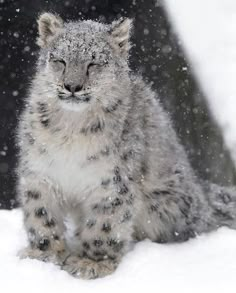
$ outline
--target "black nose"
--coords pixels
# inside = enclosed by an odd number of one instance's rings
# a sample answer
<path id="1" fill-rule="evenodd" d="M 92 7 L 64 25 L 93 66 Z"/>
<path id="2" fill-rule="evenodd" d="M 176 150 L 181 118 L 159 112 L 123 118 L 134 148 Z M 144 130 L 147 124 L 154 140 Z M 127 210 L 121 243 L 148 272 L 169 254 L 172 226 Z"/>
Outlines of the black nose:
<path id="1" fill-rule="evenodd" d="M 73 95 L 75 92 L 79 92 L 83 87 L 83 85 L 76 85 L 76 86 L 68 84 L 64 84 L 65 89 L 66 89 L 72 93 Z"/>

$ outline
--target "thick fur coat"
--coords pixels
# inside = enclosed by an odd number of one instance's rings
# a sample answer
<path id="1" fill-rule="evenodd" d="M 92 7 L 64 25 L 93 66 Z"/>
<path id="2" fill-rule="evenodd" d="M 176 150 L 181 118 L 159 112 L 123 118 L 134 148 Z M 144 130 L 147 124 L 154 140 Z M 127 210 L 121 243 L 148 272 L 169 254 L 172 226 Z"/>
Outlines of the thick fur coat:
<path id="1" fill-rule="evenodd" d="M 123 256 L 135 242 L 147 238 L 160 243 L 186 240 L 200 233 L 209 231 L 223 225 L 235 228 L 235 189 L 225 188 L 199 181 L 189 164 L 185 151 L 179 142 L 167 114 L 162 108 L 155 92 L 138 76 L 131 73 L 128 65 L 129 41 L 132 24 L 131 19 L 121 19 L 108 25 L 92 21 L 64 22 L 58 16 L 45 12 L 38 19 L 39 34 L 38 43 L 41 48 L 36 71 L 27 99 L 26 108 L 21 117 L 18 132 L 18 141 L 21 150 L 18 171 L 19 178 L 18 191 L 24 213 L 25 225 L 29 240 L 29 247 L 20 253 L 22 257 L 30 257 L 54 262 L 73 275 L 88 279 L 104 276 L 113 272 Z"/>

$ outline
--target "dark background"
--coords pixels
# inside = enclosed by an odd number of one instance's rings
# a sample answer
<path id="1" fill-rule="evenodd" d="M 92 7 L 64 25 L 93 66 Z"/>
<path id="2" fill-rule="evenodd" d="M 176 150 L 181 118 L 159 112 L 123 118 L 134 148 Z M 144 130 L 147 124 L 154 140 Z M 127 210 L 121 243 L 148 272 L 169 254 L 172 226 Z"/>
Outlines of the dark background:
<path id="1" fill-rule="evenodd" d="M 121 16 L 127 16 L 135 19 L 135 27 L 132 39 L 134 45 L 131 53 L 130 64 L 133 70 L 140 71 L 147 80 L 152 83 L 153 87 L 159 94 L 165 108 L 170 114 L 177 132 L 188 153 L 191 163 L 200 177 L 225 185 L 235 183 L 235 174 L 230 157 L 223 144 L 220 132 L 211 117 L 207 108 L 203 94 L 197 85 L 192 74 L 190 66 L 184 55 L 180 42 L 171 27 L 161 3 L 156 0 L 68 0 L 64 1 L 58 0 L 51 1 L 37 0 L 0 0 L 0 132 L 0 208 L 11 208 L 16 206 L 15 195 L 15 188 L 16 178 L 14 170 L 17 165 L 17 149 L 15 145 L 14 136 L 18 118 L 23 106 L 28 86 L 34 72 L 34 67 L 38 49 L 35 43 L 37 32 L 36 19 L 41 12 L 46 11 L 57 12 L 64 20 L 74 20 L 84 18 L 97 19 L 104 22 L 109 22 Z"/>

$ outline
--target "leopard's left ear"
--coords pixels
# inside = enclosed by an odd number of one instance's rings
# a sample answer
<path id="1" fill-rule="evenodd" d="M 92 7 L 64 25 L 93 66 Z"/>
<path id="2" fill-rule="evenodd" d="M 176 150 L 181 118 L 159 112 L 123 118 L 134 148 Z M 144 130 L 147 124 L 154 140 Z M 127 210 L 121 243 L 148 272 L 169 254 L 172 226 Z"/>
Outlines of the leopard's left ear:
<path id="1" fill-rule="evenodd" d="M 129 41 L 133 25 L 133 20 L 129 18 L 121 18 L 117 21 L 114 21 L 111 25 L 110 35 L 111 37 L 111 43 L 116 51 L 125 57 L 127 58 L 130 47 L 130 43 Z"/>
<path id="2" fill-rule="evenodd" d="M 50 43 L 51 39 L 63 28 L 63 20 L 57 15 L 50 13 L 47 12 L 40 15 L 37 21 L 38 25 L 39 38 L 38 38 L 37 42 L 40 47 L 47 47 Z"/>

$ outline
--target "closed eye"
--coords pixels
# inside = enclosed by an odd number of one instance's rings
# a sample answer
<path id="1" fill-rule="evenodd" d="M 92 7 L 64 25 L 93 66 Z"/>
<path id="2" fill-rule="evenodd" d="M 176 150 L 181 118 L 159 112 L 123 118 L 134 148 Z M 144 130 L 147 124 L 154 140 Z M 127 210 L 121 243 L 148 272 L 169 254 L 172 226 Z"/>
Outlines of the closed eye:
<path id="1" fill-rule="evenodd" d="M 66 66 L 66 62 L 61 58 L 58 58 L 54 56 L 55 55 L 51 53 L 49 57 L 49 61 L 53 63 L 60 63 L 64 65 L 65 66 Z"/>
<path id="2" fill-rule="evenodd" d="M 88 69 L 92 67 L 93 66 L 99 65 L 99 64 L 92 62 L 90 63 L 89 63 L 87 67 Z"/>
<path id="3" fill-rule="evenodd" d="M 94 69 L 97 68 L 98 68 L 102 67 L 102 64 L 94 62 L 92 62 L 88 64 L 87 67 L 87 75 L 89 75 L 90 70 L 94 68 Z"/>
<path id="4" fill-rule="evenodd" d="M 65 66 L 66 66 L 66 62 L 62 59 L 53 59 L 49 61 L 52 61 L 50 62 L 57 63 L 61 63 Z"/>

